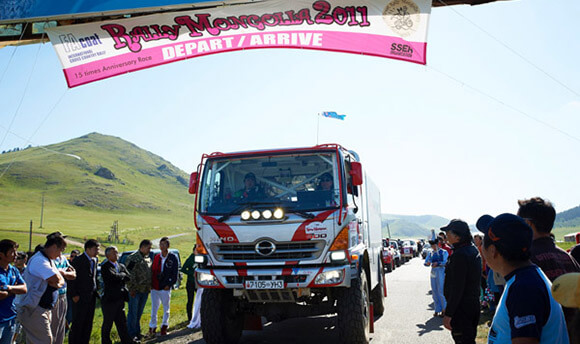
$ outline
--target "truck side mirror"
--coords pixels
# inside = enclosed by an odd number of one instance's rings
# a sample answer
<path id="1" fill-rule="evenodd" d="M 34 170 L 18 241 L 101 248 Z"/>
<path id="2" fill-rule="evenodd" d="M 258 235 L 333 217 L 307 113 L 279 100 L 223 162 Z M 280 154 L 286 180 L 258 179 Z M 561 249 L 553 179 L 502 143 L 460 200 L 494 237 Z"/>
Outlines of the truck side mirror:
<path id="1" fill-rule="evenodd" d="M 360 162 L 351 162 L 351 168 L 349 172 L 350 176 L 351 176 L 352 184 L 355 186 L 359 186 L 363 184 L 363 180 L 362 165 Z"/>
<path id="2" fill-rule="evenodd" d="M 198 172 L 194 172 L 190 174 L 189 189 L 189 193 L 191 194 L 195 194 L 197 193 L 198 185 Z"/>

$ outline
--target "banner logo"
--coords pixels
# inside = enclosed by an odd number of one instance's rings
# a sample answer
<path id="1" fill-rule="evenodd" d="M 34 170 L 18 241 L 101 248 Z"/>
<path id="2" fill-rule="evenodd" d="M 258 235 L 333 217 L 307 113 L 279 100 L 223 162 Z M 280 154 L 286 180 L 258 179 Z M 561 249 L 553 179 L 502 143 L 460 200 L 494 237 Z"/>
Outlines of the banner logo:
<path id="1" fill-rule="evenodd" d="M 421 20 L 419 7 L 411 0 L 392 0 L 385 8 L 383 12 L 383 18 L 385 21 L 393 31 L 402 37 L 407 37 L 418 30 L 420 21 Z"/>

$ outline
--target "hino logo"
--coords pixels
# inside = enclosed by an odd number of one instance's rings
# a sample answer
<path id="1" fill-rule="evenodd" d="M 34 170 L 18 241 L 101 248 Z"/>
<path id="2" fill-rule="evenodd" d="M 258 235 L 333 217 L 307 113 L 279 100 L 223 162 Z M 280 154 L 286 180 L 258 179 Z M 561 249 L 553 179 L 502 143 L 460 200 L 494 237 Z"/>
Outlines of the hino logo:
<path id="1" fill-rule="evenodd" d="M 264 256 L 269 256 L 274 253 L 276 249 L 276 245 L 272 242 L 268 240 L 262 240 L 255 245 L 255 250 L 259 255 Z"/>

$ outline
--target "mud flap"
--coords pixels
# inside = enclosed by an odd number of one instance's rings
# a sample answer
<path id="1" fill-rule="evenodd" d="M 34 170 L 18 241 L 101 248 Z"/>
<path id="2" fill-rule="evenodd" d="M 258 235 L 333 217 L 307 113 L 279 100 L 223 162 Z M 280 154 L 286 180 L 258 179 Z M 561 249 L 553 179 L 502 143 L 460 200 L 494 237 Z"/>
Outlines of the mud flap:
<path id="1" fill-rule="evenodd" d="M 383 275 L 383 290 L 385 299 L 387 297 L 387 293 L 386 278 L 384 272 Z"/>
<path id="2" fill-rule="evenodd" d="M 252 315 L 246 314 L 244 318 L 244 325 L 243 330 L 259 331 L 263 330 L 261 316 L 257 315 Z"/>
<path id="3" fill-rule="evenodd" d="M 370 311 L 369 327 L 369 331 L 370 333 L 374 333 L 374 306 L 372 302 L 370 304 L 370 308 L 369 313 Z"/>

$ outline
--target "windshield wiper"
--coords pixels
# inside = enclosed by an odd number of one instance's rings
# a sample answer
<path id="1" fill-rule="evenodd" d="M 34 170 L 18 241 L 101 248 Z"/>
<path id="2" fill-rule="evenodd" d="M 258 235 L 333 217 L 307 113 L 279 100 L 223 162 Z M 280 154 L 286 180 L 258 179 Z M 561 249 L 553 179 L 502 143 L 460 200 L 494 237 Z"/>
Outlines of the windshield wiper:
<path id="1" fill-rule="evenodd" d="M 311 219 L 316 218 L 314 217 L 316 216 L 311 213 L 300 211 L 292 211 L 296 214 L 306 219 Z"/>

